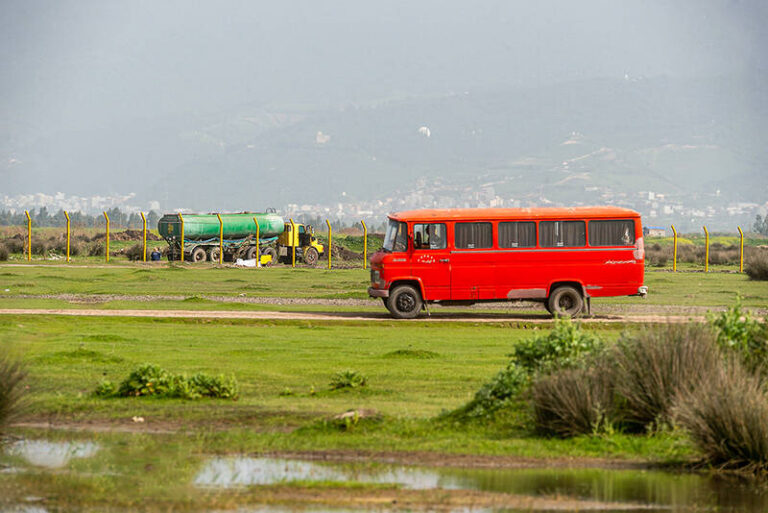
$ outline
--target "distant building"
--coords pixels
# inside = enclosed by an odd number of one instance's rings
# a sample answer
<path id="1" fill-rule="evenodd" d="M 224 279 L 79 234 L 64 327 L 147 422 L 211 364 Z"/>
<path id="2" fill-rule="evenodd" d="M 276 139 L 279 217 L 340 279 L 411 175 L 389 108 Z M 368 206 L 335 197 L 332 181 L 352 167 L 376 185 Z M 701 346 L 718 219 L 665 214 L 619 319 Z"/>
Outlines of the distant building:
<path id="1" fill-rule="evenodd" d="M 666 237 L 666 228 L 657 226 L 643 226 L 643 233 L 645 237 Z"/>

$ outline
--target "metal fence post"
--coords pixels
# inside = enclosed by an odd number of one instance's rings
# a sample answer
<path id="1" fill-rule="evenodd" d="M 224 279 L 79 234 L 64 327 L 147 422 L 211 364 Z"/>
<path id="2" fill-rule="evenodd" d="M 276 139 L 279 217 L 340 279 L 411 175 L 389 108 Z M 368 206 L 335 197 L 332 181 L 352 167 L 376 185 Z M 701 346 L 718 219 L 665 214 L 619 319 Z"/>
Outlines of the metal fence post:
<path id="1" fill-rule="evenodd" d="M 296 231 L 296 227 L 294 222 L 291 217 L 289 220 L 291 227 L 291 235 L 292 257 L 292 267 L 295 267 L 296 253 L 296 245 L 298 241 L 298 235 Z"/>
<path id="2" fill-rule="evenodd" d="M 25 210 L 25 214 L 27 219 L 27 260 L 31 262 L 31 227 L 32 223 L 31 218 L 28 211 Z"/>
<path id="3" fill-rule="evenodd" d="M 219 213 L 216 213 L 219 223 L 220 227 L 219 238 L 219 264 L 221 265 L 223 262 L 223 221 Z"/>
<path id="4" fill-rule="evenodd" d="M 184 246 L 185 242 L 184 237 L 184 222 L 183 217 L 181 213 L 177 213 L 180 221 L 180 235 L 181 239 L 180 246 L 180 261 L 184 263 Z"/>
<path id="5" fill-rule="evenodd" d="M 260 227 L 258 221 L 256 217 L 253 218 L 256 226 L 256 258 L 257 264 L 256 268 L 261 267 L 260 252 Z"/>
<path id="6" fill-rule="evenodd" d="M 110 226 L 110 220 L 108 215 L 106 211 L 103 212 L 106 224 L 105 243 L 105 258 L 106 262 L 109 262 L 109 258 Z"/>
<path id="7" fill-rule="evenodd" d="M 702 226 L 705 233 L 705 272 L 708 272 L 709 250 L 709 233 L 706 226 Z"/>
<path id="8" fill-rule="evenodd" d="M 70 234 L 71 236 L 70 227 L 70 218 L 67 211 L 63 211 L 66 219 L 66 261 L 70 263 Z"/>
<path id="9" fill-rule="evenodd" d="M 328 228 L 328 269 L 330 270 L 332 266 L 332 228 L 330 223 L 328 219 L 326 219 L 326 223 Z"/>
<path id="10" fill-rule="evenodd" d="M 673 272 L 676 272 L 677 268 L 677 260 L 678 238 L 678 234 L 673 224 L 671 226 L 673 233 Z"/>
<path id="11" fill-rule="evenodd" d="M 740 236 L 740 251 L 739 272 L 743 274 L 744 254 L 744 234 L 740 226 L 737 226 Z"/>
<path id="12" fill-rule="evenodd" d="M 363 259 L 363 270 L 367 269 L 367 228 L 366 224 L 364 220 L 360 220 L 363 227 L 364 232 L 364 236 Z"/>
<path id="13" fill-rule="evenodd" d="M 147 229 L 147 221 L 145 216 L 143 212 L 140 212 L 143 224 L 143 239 L 142 237 L 143 242 L 142 249 L 143 247 L 142 261 L 146 263 L 146 257 Z"/>

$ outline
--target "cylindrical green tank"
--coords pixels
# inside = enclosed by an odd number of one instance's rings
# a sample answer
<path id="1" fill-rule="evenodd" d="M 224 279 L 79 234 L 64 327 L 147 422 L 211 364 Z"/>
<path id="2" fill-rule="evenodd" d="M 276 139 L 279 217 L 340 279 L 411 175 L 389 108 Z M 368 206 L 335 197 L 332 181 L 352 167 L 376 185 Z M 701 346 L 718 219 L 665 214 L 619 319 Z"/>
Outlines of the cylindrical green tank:
<path id="1" fill-rule="evenodd" d="M 282 217 L 274 213 L 239 213 L 237 214 L 221 214 L 223 225 L 223 237 L 228 240 L 245 238 L 256 233 L 254 218 L 259 222 L 259 237 L 263 239 L 277 236 L 284 232 L 284 221 Z M 216 214 L 182 214 L 184 222 L 184 233 L 185 241 L 192 241 L 214 239 L 219 239 L 219 221 Z M 167 239 L 181 237 L 181 223 L 178 214 L 166 214 L 158 222 L 157 228 L 161 236 Z"/>

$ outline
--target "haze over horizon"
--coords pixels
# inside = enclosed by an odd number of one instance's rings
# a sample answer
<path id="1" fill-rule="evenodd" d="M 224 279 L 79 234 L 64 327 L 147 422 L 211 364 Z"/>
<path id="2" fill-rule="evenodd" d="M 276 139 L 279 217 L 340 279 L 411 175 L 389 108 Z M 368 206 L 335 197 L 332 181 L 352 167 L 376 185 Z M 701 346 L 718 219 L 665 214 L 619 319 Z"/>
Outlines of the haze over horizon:
<path id="1" fill-rule="evenodd" d="M 605 184 L 607 175 L 631 176 L 630 192 L 649 190 L 674 195 L 718 194 L 731 200 L 763 204 L 768 200 L 767 148 L 768 120 L 767 4 L 756 0 L 623 3 L 611 1 L 522 3 L 445 1 L 366 3 L 356 1 L 261 3 L 242 1 L 213 2 L 9 1 L 0 4 L 0 195 L 62 192 L 79 196 L 134 193 L 143 206 L 157 200 L 163 208 L 226 209 L 260 208 L 288 203 L 335 203 L 342 191 L 359 201 L 406 193 L 415 179 L 459 181 L 466 187 L 480 186 L 475 177 L 489 175 L 492 182 L 520 176 L 501 196 L 566 204 L 581 201 L 585 190 Z M 567 187 L 554 194 L 540 192 L 565 178 Z M 592 154 L 578 170 L 562 164 Z M 574 133 L 579 151 L 562 150 Z M 421 126 L 430 128 L 427 146 Z M 534 158 L 537 166 L 519 167 Z"/>

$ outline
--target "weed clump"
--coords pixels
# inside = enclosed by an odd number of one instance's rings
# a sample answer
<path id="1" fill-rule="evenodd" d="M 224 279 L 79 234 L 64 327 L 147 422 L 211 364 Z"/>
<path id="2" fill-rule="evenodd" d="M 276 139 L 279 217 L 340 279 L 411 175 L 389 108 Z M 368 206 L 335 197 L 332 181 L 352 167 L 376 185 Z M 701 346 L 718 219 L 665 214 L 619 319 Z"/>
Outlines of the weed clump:
<path id="1" fill-rule="evenodd" d="M 20 385 L 26 374 L 20 362 L 14 359 L 4 352 L 0 352 L 0 434 L 18 412 L 23 391 Z"/>
<path id="2" fill-rule="evenodd" d="M 335 373 L 332 377 L 330 384 L 330 389 L 335 390 L 349 388 L 358 388 L 366 386 L 367 382 L 367 377 L 357 371 L 351 370 L 346 370 Z"/>
<path id="3" fill-rule="evenodd" d="M 753 280 L 759 280 L 764 281 L 768 280 L 768 251 L 763 249 L 756 249 L 755 251 L 751 251 L 746 258 L 744 272 Z"/>
<path id="4" fill-rule="evenodd" d="M 552 330 L 543 334 L 539 334 L 518 343 L 510 355 L 511 359 L 507 366 L 494 376 L 492 380 L 482 386 L 468 403 L 446 415 L 449 418 L 462 421 L 492 417 L 499 411 L 520 401 L 521 397 L 537 374 L 546 374 L 561 368 L 569 368 L 579 365 L 587 355 L 600 352 L 604 344 L 596 335 L 583 331 L 580 326 L 569 319 L 557 319 Z"/>
<path id="5" fill-rule="evenodd" d="M 9 251 L 5 244 L 1 243 L 0 244 L 0 261 L 7 261 L 9 257 Z"/>
<path id="6" fill-rule="evenodd" d="M 557 436 L 565 438 L 586 434 L 610 431 L 614 423 L 612 373 L 600 366 L 561 369 L 552 374 L 540 376 L 532 382 L 530 393 L 536 430 L 543 434 Z"/>
<path id="7" fill-rule="evenodd" d="M 633 335 L 625 335 L 616 346 L 611 357 L 615 371 L 615 385 L 620 404 L 622 422 L 631 430 L 640 431 L 650 426 L 656 426 L 669 423 L 671 410 L 680 394 L 692 390 L 717 369 L 721 359 L 712 331 L 705 325 L 692 323 L 681 325 L 667 325 L 644 329 Z"/>
<path id="8" fill-rule="evenodd" d="M 384 356 L 386 358 L 402 358 L 425 359 L 431 359 L 435 358 L 439 356 L 439 354 L 435 352 L 427 350 L 400 349 L 386 353 Z"/>
<path id="9" fill-rule="evenodd" d="M 742 309 L 740 297 L 737 297 L 736 303 L 725 311 L 715 316 L 710 317 L 709 321 L 716 331 L 716 339 L 719 346 L 728 353 L 734 353 L 748 369 L 754 371 L 759 370 L 768 371 L 768 324 L 762 323 L 751 317 L 750 313 Z"/>
<path id="10" fill-rule="evenodd" d="M 101 382 L 95 390 L 94 395 L 102 397 L 126 397 L 149 396 L 165 398 L 198 399 L 204 397 L 231 399 L 237 399 L 239 395 L 239 386 L 233 376 L 226 377 L 222 375 L 213 377 L 203 373 L 199 373 L 189 377 L 183 374 L 179 375 L 170 373 L 164 369 L 152 364 L 145 364 L 136 369 L 118 386 L 108 381 Z"/>
<path id="11" fill-rule="evenodd" d="M 758 375 L 747 370 L 737 361 L 731 361 L 682 397 L 675 411 L 675 418 L 680 425 L 687 429 L 695 442 L 706 456 L 709 463 L 724 468 L 763 473 L 768 472 L 768 396 L 764 382 Z"/>

